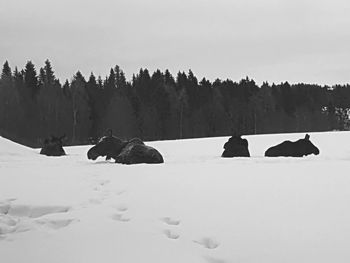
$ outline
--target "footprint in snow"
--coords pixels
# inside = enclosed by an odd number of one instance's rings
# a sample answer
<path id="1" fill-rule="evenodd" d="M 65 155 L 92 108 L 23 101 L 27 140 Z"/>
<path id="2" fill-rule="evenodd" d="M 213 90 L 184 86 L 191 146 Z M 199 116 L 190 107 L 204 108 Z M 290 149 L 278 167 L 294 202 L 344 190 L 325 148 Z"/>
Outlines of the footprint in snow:
<path id="1" fill-rule="evenodd" d="M 161 218 L 161 221 L 166 224 L 170 226 L 177 226 L 179 225 L 181 221 L 179 220 L 174 219 L 170 217 L 163 217 L 165 218 Z M 180 236 L 176 231 L 168 229 L 165 229 L 163 232 L 167 238 L 175 240 L 179 238 Z"/>
<path id="2" fill-rule="evenodd" d="M 115 195 L 119 196 L 127 192 L 126 190 L 119 190 L 121 191 L 117 191 L 113 192 L 115 193 Z"/>
<path id="3" fill-rule="evenodd" d="M 163 231 L 163 232 L 167 238 L 171 239 L 175 239 L 174 240 L 179 238 L 181 236 L 172 230 L 167 229 Z"/>
<path id="4" fill-rule="evenodd" d="M 99 183 L 99 185 L 103 186 L 109 184 L 110 182 L 110 180 L 101 180 L 97 183 Z"/>
<path id="5" fill-rule="evenodd" d="M 203 238 L 202 238 L 198 240 L 196 240 L 192 241 L 204 247 L 205 248 L 209 249 L 213 249 L 217 248 L 220 244 L 218 242 L 211 238 L 207 237 Z"/>
<path id="6" fill-rule="evenodd" d="M 180 224 L 182 222 L 179 220 L 173 219 L 169 217 L 165 217 L 161 219 L 165 224 L 172 225 L 176 226 Z"/>
<path id="7" fill-rule="evenodd" d="M 0 202 L 0 239 L 5 239 L 9 234 L 22 232 L 29 231 L 33 229 L 33 223 L 39 224 L 45 226 L 56 229 L 58 229 L 69 225 L 73 220 L 69 219 L 48 219 L 44 217 L 49 216 L 54 216 L 60 214 L 65 214 L 72 208 L 67 206 L 44 206 L 22 205 Z"/>
<path id="8" fill-rule="evenodd" d="M 95 184 L 94 182 L 93 190 L 96 191 L 101 191 L 103 187 L 110 183 L 110 180 L 96 180 Z"/>
<path id="9" fill-rule="evenodd" d="M 226 261 L 222 259 L 211 257 L 203 257 L 205 258 L 207 262 L 212 263 L 225 263 Z"/>
<path id="10" fill-rule="evenodd" d="M 46 215 L 64 213 L 66 213 L 72 208 L 68 206 L 48 206 L 50 205 L 43 206 L 21 205 L 9 205 L 4 207 L 6 208 L 1 210 L 5 210 L 3 214 L 7 214 L 14 217 L 38 218 Z"/>
<path id="11" fill-rule="evenodd" d="M 39 225 L 47 227 L 53 229 L 57 230 L 68 226 L 73 222 L 79 220 L 71 219 L 40 219 L 35 222 Z"/>
<path id="12" fill-rule="evenodd" d="M 90 198 L 89 201 L 90 204 L 96 205 L 101 204 L 103 200 L 102 199 L 94 198 Z"/>
<path id="13" fill-rule="evenodd" d="M 15 201 L 18 199 L 16 198 L 9 198 L 4 201 L 11 202 Z"/>
<path id="14" fill-rule="evenodd" d="M 113 215 L 112 214 L 112 219 L 113 219 L 117 221 L 126 222 L 130 221 L 131 219 L 125 216 L 125 212 L 129 209 L 128 208 L 126 205 L 122 204 L 121 204 L 117 206 L 115 206 L 115 207 L 118 212 L 119 213 L 117 213 Z"/>
<path id="15" fill-rule="evenodd" d="M 126 217 L 122 214 L 118 214 L 118 213 L 111 216 L 113 217 L 110 217 L 114 220 L 122 222 L 129 222 L 131 219 L 127 217 Z"/>
<path id="16" fill-rule="evenodd" d="M 114 209 L 115 207 L 117 211 L 122 213 L 127 211 L 128 209 L 128 207 L 126 205 L 122 204 L 120 205 L 114 206 Z"/>

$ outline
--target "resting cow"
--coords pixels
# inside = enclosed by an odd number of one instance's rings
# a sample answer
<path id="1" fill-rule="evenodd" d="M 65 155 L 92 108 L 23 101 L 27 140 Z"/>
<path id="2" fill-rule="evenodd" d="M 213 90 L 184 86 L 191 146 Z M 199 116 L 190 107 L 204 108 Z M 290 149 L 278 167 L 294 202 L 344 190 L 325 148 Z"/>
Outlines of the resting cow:
<path id="1" fill-rule="evenodd" d="M 293 142 L 289 141 L 285 141 L 280 144 L 277 145 L 270 148 L 265 152 L 265 156 L 270 157 L 277 157 L 281 156 L 288 157 L 301 157 L 306 156 L 312 154 L 318 155 L 319 154 L 319 150 L 310 140 L 310 135 L 306 134 L 304 139 L 300 139 L 297 141 Z"/>

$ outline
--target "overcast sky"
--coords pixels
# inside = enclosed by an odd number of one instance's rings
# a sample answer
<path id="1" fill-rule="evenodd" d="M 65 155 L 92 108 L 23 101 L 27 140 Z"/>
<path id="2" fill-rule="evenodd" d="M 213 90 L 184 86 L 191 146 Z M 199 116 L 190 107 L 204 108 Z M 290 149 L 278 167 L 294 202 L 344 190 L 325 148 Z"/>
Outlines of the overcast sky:
<path id="1" fill-rule="evenodd" d="M 80 69 L 87 78 L 91 72 L 104 76 L 117 64 L 125 71 L 128 78 L 142 67 L 152 71 L 158 68 L 162 70 L 169 69 L 173 74 L 190 69 L 200 78 L 205 76 L 211 80 L 217 78 L 238 80 L 247 76 L 256 80 L 259 84 L 263 81 L 275 82 L 288 81 L 292 83 L 301 82 L 325 84 L 350 83 L 350 1 L 346 0 L 190 0 L 183 1 L 175 0 L 56 0 L 0 0 L 0 64 L 8 60 L 12 69 L 16 66 L 23 68 L 27 60 L 32 60 L 38 70 L 48 58 L 52 63 L 57 76 L 60 80 L 69 79 Z"/>

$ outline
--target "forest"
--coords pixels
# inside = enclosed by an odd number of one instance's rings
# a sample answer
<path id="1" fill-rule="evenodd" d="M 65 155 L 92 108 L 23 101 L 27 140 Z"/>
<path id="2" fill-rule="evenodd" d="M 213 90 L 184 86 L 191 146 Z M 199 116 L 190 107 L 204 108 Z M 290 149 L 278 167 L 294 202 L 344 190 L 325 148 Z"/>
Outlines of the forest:
<path id="1" fill-rule="evenodd" d="M 277 84 L 265 82 L 259 87 L 254 80 L 247 77 L 237 82 L 228 79 L 224 80 L 217 79 L 212 82 L 204 78 L 199 80 L 190 69 L 188 72 L 179 72 L 174 77 L 168 70 L 164 72 L 157 70 L 151 74 L 146 68 L 133 75 L 131 80 L 127 80 L 123 71 L 119 66 L 113 67 L 105 78 L 92 74 L 85 78 L 79 70 L 70 80 L 63 83 L 56 77 L 51 62 L 47 60 L 39 71 L 31 61 L 27 62 L 24 69 L 12 69 L 7 61 L 3 65 L 0 81 L 0 135 L 11 140 L 33 147 L 40 147 L 46 137 L 66 135 L 65 145 L 80 145 L 89 144 L 105 134 L 106 129 L 112 129 L 114 135 L 124 139 L 138 137 L 147 141 L 221 136 L 275 133 L 349 130 L 350 85 L 323 86 L 315 84 L 290 84 L 286 82 Z"/>

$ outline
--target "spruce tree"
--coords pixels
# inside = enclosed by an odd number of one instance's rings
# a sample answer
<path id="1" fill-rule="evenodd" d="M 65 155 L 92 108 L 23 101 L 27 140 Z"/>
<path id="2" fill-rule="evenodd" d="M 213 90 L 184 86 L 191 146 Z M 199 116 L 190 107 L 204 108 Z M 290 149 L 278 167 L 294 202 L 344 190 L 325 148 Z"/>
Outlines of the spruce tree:
<path id="1" fill-rule="evenodd" d="M 25 86 L 29 92 L 32 98 L 37 94 L 39 88 L 38 85 L 38 79 L 34 64 L 30 61 L 28 61 L 25 67 L 24 74 L 24 82 Z"/>
<path id="2" fill-rule="evenodd" d="M 45 74 L 45 82 L 49 84 L 53 84 L 55 80 L 54 72 L 52 68 L 51 64 L 49 60 L 47 60 L 46 59 L 44 68 Z"/>
<path id="3" fill-rule="evenodd" d="M 1 77 L 1 79 L 10 78 L 11 78 L 12 74 L 11 73 L 11 69 L 8 62 L 9 61 L 5 61 L 4 65 L 3 66 Z"/>

